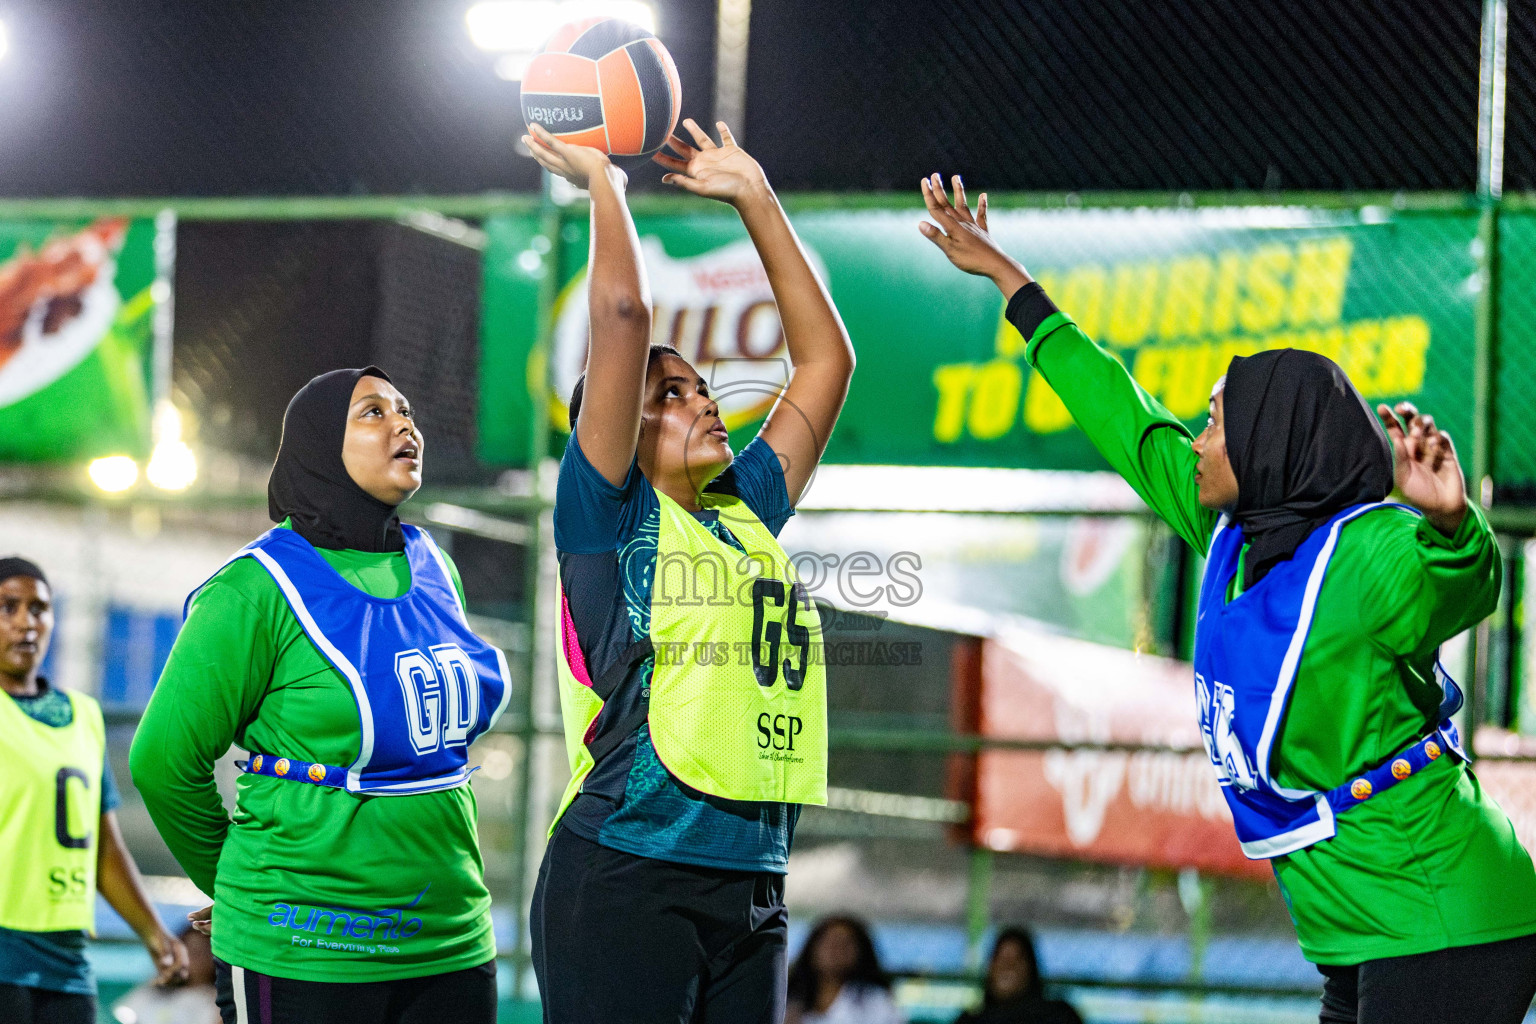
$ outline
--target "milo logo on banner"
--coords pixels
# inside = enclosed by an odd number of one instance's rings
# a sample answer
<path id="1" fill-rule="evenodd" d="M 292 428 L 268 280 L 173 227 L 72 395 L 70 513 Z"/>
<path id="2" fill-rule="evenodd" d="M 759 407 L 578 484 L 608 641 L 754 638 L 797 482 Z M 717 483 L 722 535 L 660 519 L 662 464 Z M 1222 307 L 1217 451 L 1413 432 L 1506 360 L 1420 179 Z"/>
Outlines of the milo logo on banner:
<path id="1" fill-rule="evenodd" d="M 750 240 L 741 240 L 689 258 L 670 257 L 657 237 L 647 236 L 640 241 L 653 299 L 652 343 L 672 345 L 694 365 L 709 385 L 728 429 L 759 420 L 767 413 L 787 380 L 790 367 L 782 324 L 764 268 Z M 551 418 L 557 429 L 568 429 L 568 397 L 585 367 L 589 335 L 588 280 L 584 269 L 564 290 L 556 304 L 551 374 L 552 384 Z M 827 273 L 817 254 L 807 253 L 824 281 Z"/>

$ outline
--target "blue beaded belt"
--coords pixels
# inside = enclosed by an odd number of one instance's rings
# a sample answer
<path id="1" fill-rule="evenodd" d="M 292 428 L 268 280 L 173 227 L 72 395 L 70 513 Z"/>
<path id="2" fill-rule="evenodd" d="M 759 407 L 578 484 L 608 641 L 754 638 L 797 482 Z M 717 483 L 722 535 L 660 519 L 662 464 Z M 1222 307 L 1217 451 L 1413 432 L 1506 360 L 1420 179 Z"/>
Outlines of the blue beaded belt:
<path id="1" fill-rule="evenodd" d="M 1416 774 L 1446 753 L 1459 753 L 1459 741 L 1455 725 L 1445 721 L 1441 727 L 1410 746 L 1383 764 L 1326 793 L 1325 797 L 1336 814 L 1342 813 L 1379 794 Z"/>
<path id="2" fill-rule="evenodd" d="M 245 772 L 335 788 L 346 789 L 347 769 L 340 767 L 258 753 L 254 753 L 248 761 L 235 761 L 236 767 Z"/>

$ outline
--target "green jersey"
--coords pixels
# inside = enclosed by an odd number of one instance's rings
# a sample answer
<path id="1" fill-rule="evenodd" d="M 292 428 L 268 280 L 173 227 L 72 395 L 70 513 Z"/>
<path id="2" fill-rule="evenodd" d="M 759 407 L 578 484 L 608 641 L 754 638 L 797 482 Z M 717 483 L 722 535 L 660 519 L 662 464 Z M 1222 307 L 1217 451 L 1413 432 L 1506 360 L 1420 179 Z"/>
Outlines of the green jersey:
<path id="1" fill-rule="evenodd" d="M 1387 760 L 1435 726 L 1441 694 L 1432 672 L 1437 645 L 1493 612 L 1500 587 L 1500 564 L 1496 541 L 1480 510 L 1472 507 L 1454 536 L 1444 536 L 1424 519 L 1406 511 L 1382 510 L 1344 526 L 1321 591 L 1272 758 L 1271 774 L 1281 786 L 1326 791 Z M 1338 816 L 1335 837 L 1272 862 L 1306 958 L 1318 964 L 1341 965 L 1536 934 L 1536 871 L 1506 817 L 1466 765 L 1443 757 L 1419 775 Z M 1191 436 L 1186 428 L 1133 380 L 1119 362 L 1088 339 L 1064 313 L 1045 318 L 1030 338 L 1025 358 L 1042 374 L 1101 453 L 1158 515 L 1202 555 L 1209 545 L 1217 514 L 1199 505 Z"/>
<path id="2" fill-rule="evenodd" d="M 132 776 L 162 837 L 194 883 L 214 897 L 213 952 L 228 963 L 280 977 L 323 982 L 390 980 L 450 972 L 484 964 L 496 955 L 476 828 L 476 804 L 470 786 L 407 796 L 370 796 L 254 774 L 239 776 L 233 818 L 227 815 L 215 786 L 212 766 L 232 745 L 306 761 L 348 766 L 358 758 L 361 740 L 358 712 L 349 685 L 308 639 L 271 576 L 252 558 L 230 562 L 198 593 L 135 736 L 131 752 Z M 317 549 L 348 582 L 376 598 L 399 598 L 411 585 L 405 554 Z"/>

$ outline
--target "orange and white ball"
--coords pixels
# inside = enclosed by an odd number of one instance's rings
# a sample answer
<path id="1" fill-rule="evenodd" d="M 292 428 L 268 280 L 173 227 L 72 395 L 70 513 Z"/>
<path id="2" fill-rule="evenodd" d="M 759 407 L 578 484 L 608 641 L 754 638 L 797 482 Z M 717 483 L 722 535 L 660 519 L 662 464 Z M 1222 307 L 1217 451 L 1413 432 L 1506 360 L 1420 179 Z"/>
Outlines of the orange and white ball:
<path id="1" fill-rule="evenodd" d="M 681 89 L 677 69 L 665 46 L 648 30 L 617 18 L 591 18 L 565 25 L 554 34 L 531 63 L 523 76 L 521 102 L 525 123 L 538 124 L 568 143 L 593 147 L 616 157 L 645 157 L 659 150 L 676 126 L 681 112 Z"/>

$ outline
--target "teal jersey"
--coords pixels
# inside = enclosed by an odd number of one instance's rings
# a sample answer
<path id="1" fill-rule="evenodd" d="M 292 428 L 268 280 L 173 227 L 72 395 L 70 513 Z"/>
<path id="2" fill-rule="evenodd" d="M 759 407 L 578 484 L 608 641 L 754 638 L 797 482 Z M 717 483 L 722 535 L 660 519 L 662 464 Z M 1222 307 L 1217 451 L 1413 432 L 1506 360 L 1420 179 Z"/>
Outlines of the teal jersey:
<path id="1" fill-rule="evenodd" d="M 652 744 L 648 727 L 643 725 L 585 778 L 581 792 L 562 818 L 563 826 L 600 845 L 643 857 L 731 870 L 785 872 L 799 805 L 733 801 L 704 794 L 681 783 L 666 770 Z M 662 512 L 654 490 L 634 463 L 623 487 L 614 487 L 589 464 L 573 434 L 562 460 L 555 509 L 555 538 L 570 627 L 593 676 L 603 673 L 630 643 L 649 635 L 653 578 Z M 760 437 L 751 442 L 706 490 L 738 496 L 775 536 L 792 514 L 779 460 Z M 654 659 L 649 657 L 630 671 L 613 695 L 600 723 L 619 720 L 647 696 Z M 716 537 L 740 551 L 742 547 L 714 510 L 694 513 Z"/>

